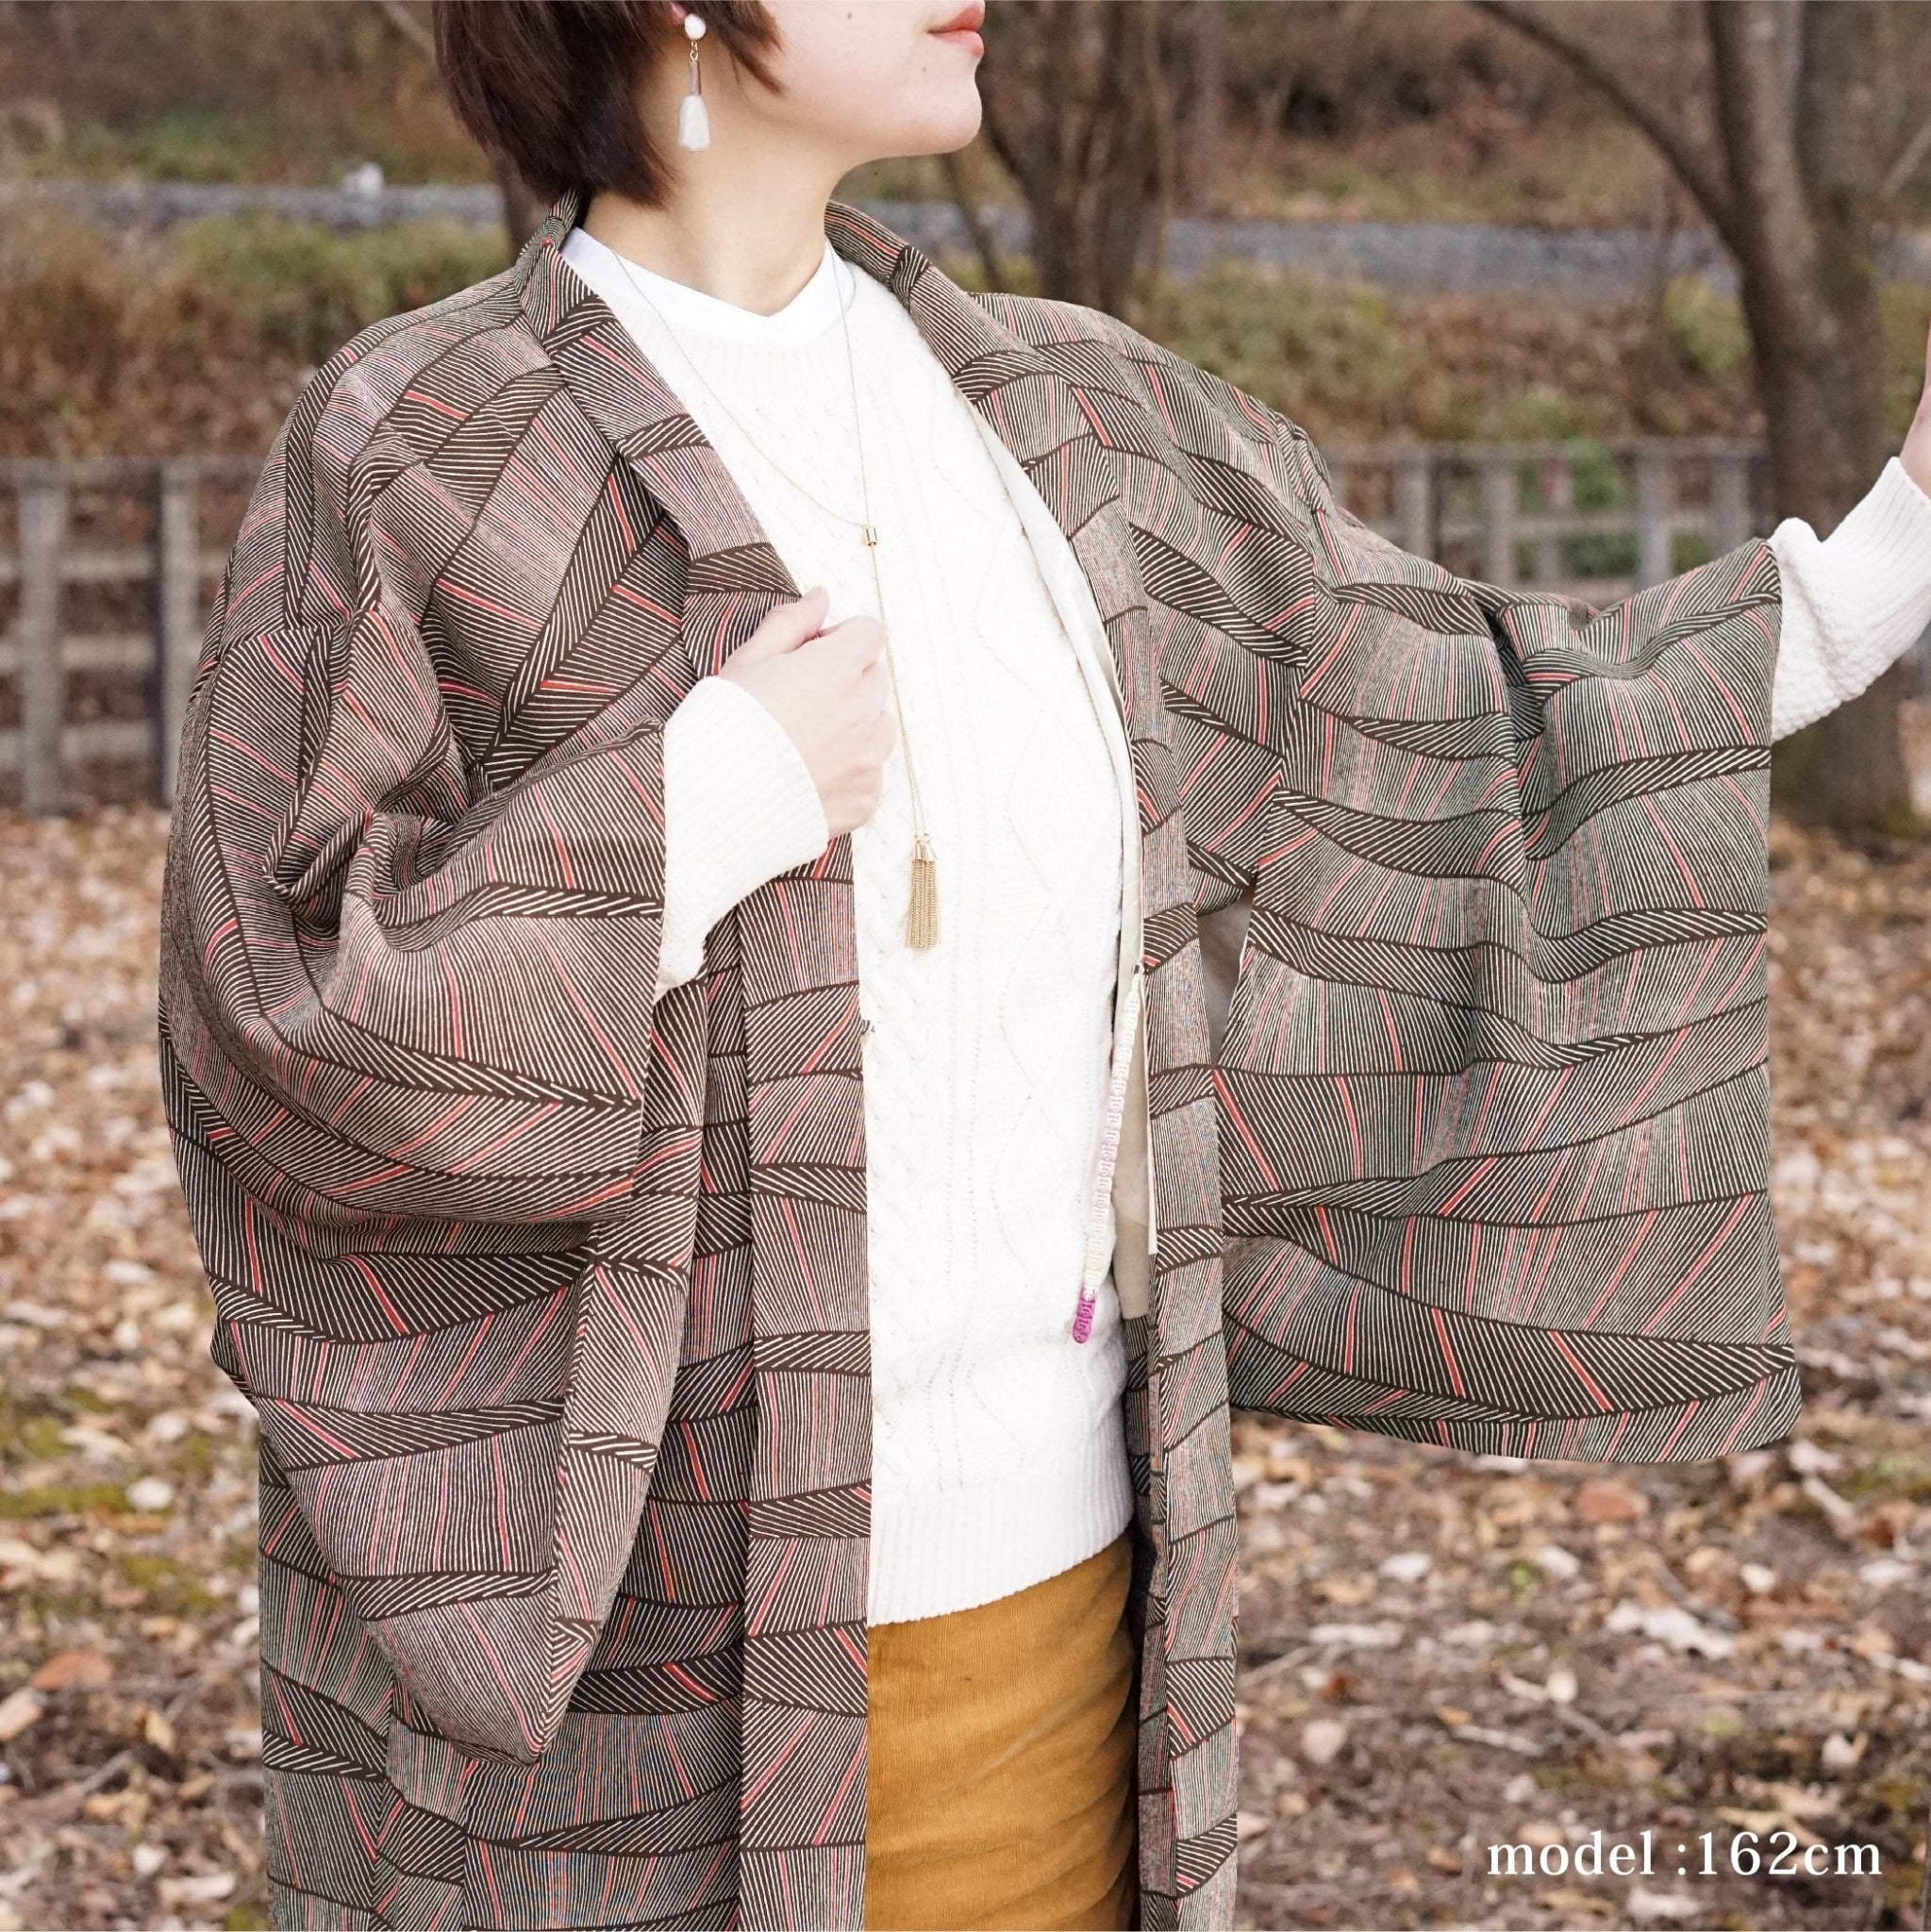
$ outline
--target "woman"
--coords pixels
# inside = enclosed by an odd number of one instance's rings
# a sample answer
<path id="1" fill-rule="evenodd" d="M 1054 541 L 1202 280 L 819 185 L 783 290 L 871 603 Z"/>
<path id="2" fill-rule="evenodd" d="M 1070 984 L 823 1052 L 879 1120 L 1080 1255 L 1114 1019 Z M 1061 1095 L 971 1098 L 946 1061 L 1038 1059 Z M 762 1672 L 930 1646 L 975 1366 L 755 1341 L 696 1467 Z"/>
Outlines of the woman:
<path id="1" fill-rule="evenodd" d="M 1590 619 L 1407 558 L 1346 515 L 1295 425 L 1107 317 L 1068 304 L 969 294 L 831 190 L 858 162 L 961 146 L 977 127 L 978 2 L 566 5 L 444 0 L 438 42 L 460 112 L 558 205 L 508 274 L 359 336 L 315 375 L 271 455 L 212 620 L 187 724 L 164 910 L 161 1058 L 185 1191 L 220 1312 L 215 1356 L 259 1409 L 266 1827 L 278 1924 L 422 1926 L 1225 1925 L 1232 1918 L 1234 1528 L 1227 1403 L 1507 1454 L 1640 1460 L 1703 1458 L 1782 1436 L 1797 1403 L 1765 1195 L 1764 936 L 1768 742 L 1866 685 L 1931 617 L 1931 415 L 1827 543 L 1798 524 Z"/>

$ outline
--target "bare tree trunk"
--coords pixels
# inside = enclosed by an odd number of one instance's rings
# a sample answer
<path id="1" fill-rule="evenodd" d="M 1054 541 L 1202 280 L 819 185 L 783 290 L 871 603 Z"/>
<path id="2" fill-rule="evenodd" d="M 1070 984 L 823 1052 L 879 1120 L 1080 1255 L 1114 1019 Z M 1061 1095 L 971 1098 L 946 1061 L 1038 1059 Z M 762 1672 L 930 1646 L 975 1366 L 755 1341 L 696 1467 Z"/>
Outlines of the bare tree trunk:
<path id="1" fill-rule="evenodd" d="M 1225 70 L 1226 32 L 1225 0 L 1194 0 L 1190 9 L 1190 81 L 1181 118 L 1185 132 L 1185 147 L 1181 164 L 1181 191 L 1190 212 L 1216 213 L 1226 108 Z"/>
<path id="2" fill-rule="evenodd" d="M 971 245 L 978 257 L 988 290 L 1002 290 L 1009 287 L 990 229 L 981 216 L 972 178 L 960 153 L 955 150 L 942 155 L 941 161 L 951 195 L 959 213 Z"/>
<path id="3" fill-rule="evenodd" d="M 1032 226 L 1032 254 L 1041 292 L 1117 313 L 1137 298 L 1141 272 L 1157 256 L 1174 189 L 1174 147 L 1170 42 L 1182 11 L 1136 0 L 1030 0 L 1005 7 L 984 79 L 988 141 L 1026 197 Z"/>
<path id="4" fill-rule="evenodd" d="M 1741 292 L 1756 352 L 1756 385 L 1769 427 L 1776 513 L 1802 517 L 1825 533 L 1858 501 L 1886 459 L 1875 213 L 1884 160 L 1877 144 L 1877 25 L 1868 7 L 1807 2 L 1796 21 L 1798 69 L 1793 87 L 1777 30 L 1788 14 L 1769 0 L 1706 0 L 1717 86 L 1718 123 L 1731 177 Z M 1819 724 L 1806 788 L 1829 823 L 1853 829 L 1899 829 L 1913 817 L 1899 720 L 1899 704 L 1914 688 L 1915 673 L 1905 665 Z"/>
<path id="5" fill-rule="evenodd" d="M 501 156 L 491 156 L 492 173 L 502 199 L 506 235 L 511 256 L 515 255 L 547 213 L 547 207 L 527 186 L 510 163 Z M 435 59 L 435 41 L 427 20 L 402 0 L 372 0 L 372 4 L 397 35 L 433 66 Z"/>
<path id="6" fill-rule="evenodd" d="M 1785 71 L 1776 0 L 1706 0 L 1720 132 L 1731 184 L 1732 235 L 1770 435 L 1776 509 L 1829 528 L 1857 501 L 1885 459 L 1874 201 L 1879 161 L 1871 125 L 1875 46 L 1869 8 L 1807 3 L 1801 17 L 1803 67 L 1794 91 Z"/>
<path id="7" fill-rule="evenodd" d="M 1799 147 L 1818 220 L 1822 281 L 1836 315 L 1840 351 L 1835 399 L 1840 428 L 1834 455 L 1843 470 L 1830 479 L 1834 497 L 1818 507 L 1834 525 L 1856 502 L 1889 454 L 1883 409 L 1883 341 L 1876 237 L 1885 156 L 1881 149 L 1878 22 L 1870 7 L 1813 4 L 1805 8 L 1803 81 L 1798 103 Z M 1821 720 L 1814 788 L 1832 823 L 1893 830 L 1910 829 L 1914 820 L 1900 718 L 1901 705 L 1917 690 L 1917 668 L 1907 661 L 1895 667 L 1859 698 Z"/>

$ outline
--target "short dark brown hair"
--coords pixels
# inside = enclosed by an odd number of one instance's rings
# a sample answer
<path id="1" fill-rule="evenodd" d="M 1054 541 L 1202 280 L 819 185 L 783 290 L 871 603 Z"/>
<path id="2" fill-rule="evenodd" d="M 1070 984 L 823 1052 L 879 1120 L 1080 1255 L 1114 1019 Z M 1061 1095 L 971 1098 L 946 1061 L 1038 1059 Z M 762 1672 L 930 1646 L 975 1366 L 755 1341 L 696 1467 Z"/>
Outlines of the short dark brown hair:
<path id="1" fill-rule="evenodd" d="M 670 180 L 663 154 L 637 110 L 634 89 L 650 62 L 685 34 L 665 0 L 437 0 L 434 16 L 438 63 L 458 117 L 487 150 L 508 160 L 533 190 L 550 200 L 571 191 L 614 190 L 649 206 L 660 201 Z M 766 86 L 775 85 L 765 57 L 780 41 L 775 23 L 760 0 L 710 0 L 697 8 L 707 27 L 699 53 L 725 52 Z"/>

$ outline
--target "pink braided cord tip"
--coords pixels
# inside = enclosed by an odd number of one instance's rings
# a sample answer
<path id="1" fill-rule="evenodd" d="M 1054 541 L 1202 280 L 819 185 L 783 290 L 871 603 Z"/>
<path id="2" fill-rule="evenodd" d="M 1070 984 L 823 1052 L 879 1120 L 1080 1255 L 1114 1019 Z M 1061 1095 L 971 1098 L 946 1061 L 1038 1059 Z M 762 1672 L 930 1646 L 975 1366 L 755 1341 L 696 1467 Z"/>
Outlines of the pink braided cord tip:
<path id="1" fill-rule="evenodd" d="M 1072 1329 L 1073 1339 L 1078 1343 L 1085 1343 L 1090 1336 L 1097 1297 L 1082 1285 L 1077 1300 Z"/>

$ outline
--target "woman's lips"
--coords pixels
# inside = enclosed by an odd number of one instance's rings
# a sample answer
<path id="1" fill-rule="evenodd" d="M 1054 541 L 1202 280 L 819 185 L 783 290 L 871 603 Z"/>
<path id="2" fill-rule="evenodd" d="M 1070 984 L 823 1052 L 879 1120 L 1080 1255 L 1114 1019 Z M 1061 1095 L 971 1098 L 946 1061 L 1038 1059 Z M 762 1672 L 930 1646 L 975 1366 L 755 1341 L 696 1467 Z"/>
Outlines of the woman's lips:
<path id="1" fill-rule="evenodd" d="M 932 30 L 934 37 L 950 43 L 964 47 L 976 56 L 983 56 L 985 43 L 979 31 L 985 17 L 984 0 L 975 0 L 974 4 L 963 8 L 942 26 Z"/>

